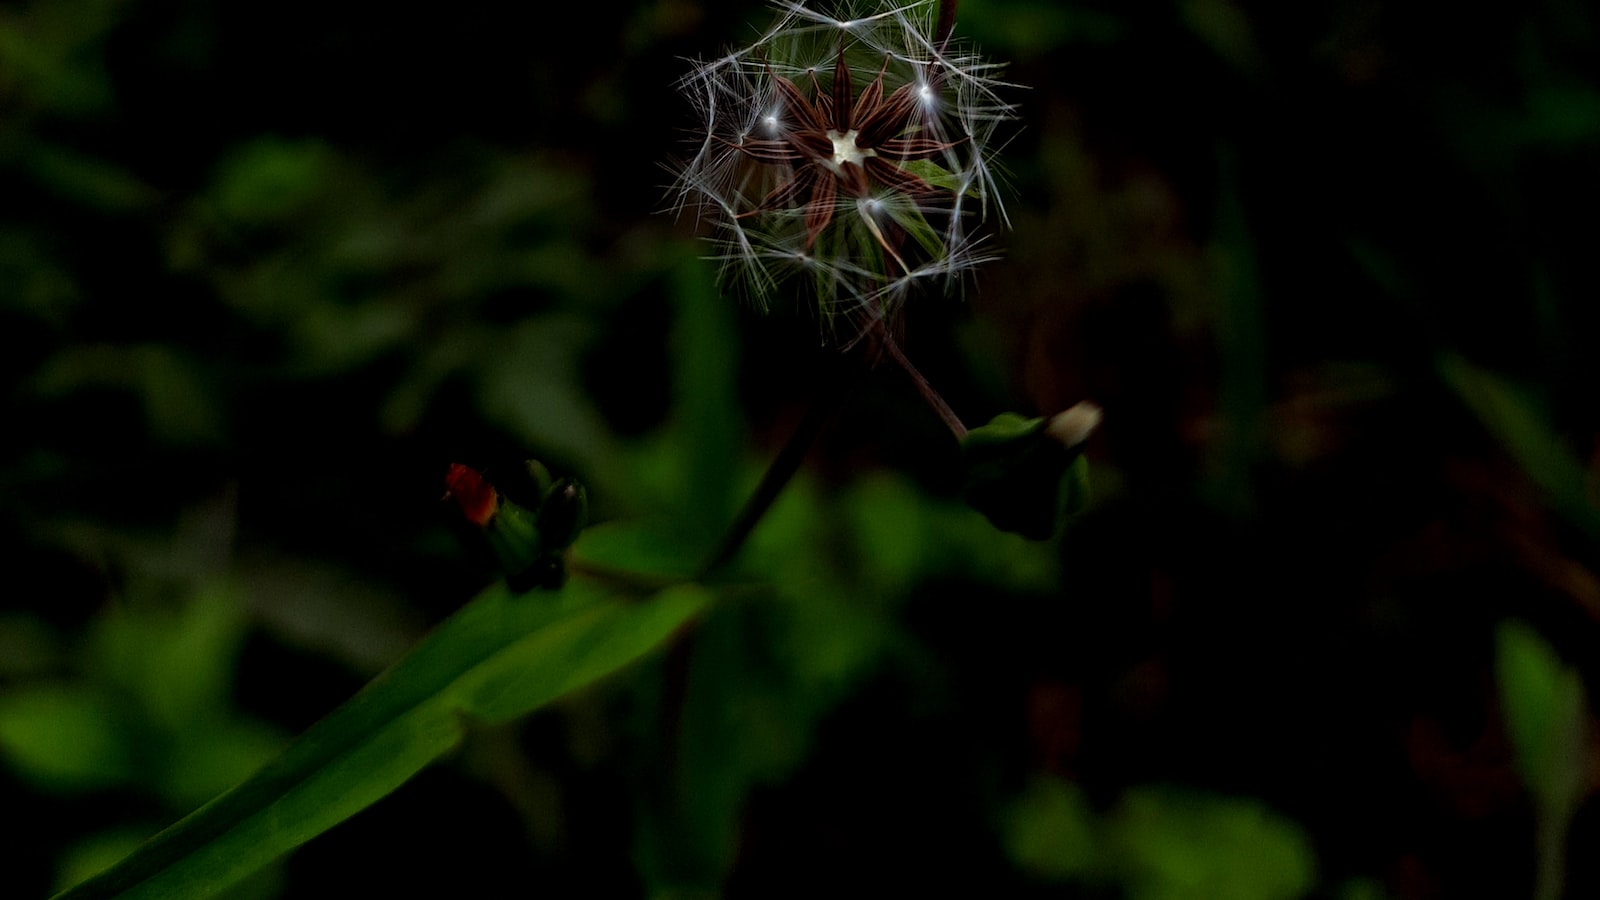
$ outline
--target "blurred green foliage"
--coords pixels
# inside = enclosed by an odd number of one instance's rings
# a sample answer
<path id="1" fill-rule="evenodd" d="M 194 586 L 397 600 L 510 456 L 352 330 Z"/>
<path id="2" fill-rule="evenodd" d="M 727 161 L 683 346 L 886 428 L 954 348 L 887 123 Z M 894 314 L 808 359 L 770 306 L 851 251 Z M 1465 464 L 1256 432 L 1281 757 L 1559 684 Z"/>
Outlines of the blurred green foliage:
<path id="1" fill-rule="evenodd" d="M 1044 878 L 1123 884 L 1129 898 L 1241 897 L 1264 898 L 1303 896 L 1315 885 L 1315 857 L 1302 830 L 1254 802 L 1147 787 L 1130 790 L 1112 811 L 1098 815 L 1075 785 L 1055 780 L 1043 780 L 1034 784 L 1019 798 L 1009 816 L 1007 842 L 1013 858 Z"/>
<path id="2" fill-rule="evenodd" d="M 1011 410 L 1044 417 L 1087 397 L 1107 411 L 1087 451 L 1096 487 L 1087 513 L 1044 544 L 999 533 L 959 501 L 960 450 L 892 371 L 865 375 L 694 624 L 649 654 L 646 640 L 569 683 L 565 650 L 493 658 L 545 672 L 487 707 L 442 689 L 436 742 L 346 775 L 376 779 L 358 804 L 302 797 L 309 833 L 376 802 L 239 885 L 233 897 L 408 893 L 619 896 L 957 893 L 1037 897 L 1588 896 L 1597 890 L 1592 707 L 1600 648 L 1596 271 L 1591 210 L 1600 199 L 1600 20 L 1584 4 L 1547 0 L 1471 14 L 1421 4 L 963 0 L 956 32 L 1012 65 L 1024 121 L 1007 149 L 1013 229 L 965 299 L 920 297 L 899 323 L 906 350 L 969 423 Z M 492 557 L 438 499 L 452 461 L 504 476 L 532 456 L 587 484 L 598 522 L 578 546 L 589 562 L 670 577 L 690 574 L 803 412 L 831 353 L 804 312 L 759 317 L 717 294 L 687 223 L 655 215 L 689 114 L 671 86 L 692 58 L 746 38 L 766 10 L 730 0 L 623 2 L 574 33 L 554 34 L 546 10 L 470 2 L 425 17 L 374 4 L 33 1 L 0 5 L 0 563 L 0 798 L 20 834 L 4 843 L 5 895 L 42 896 L 87 876 L 248 775 L 417 646 L 447 669 L 483 661 L 442 622 L 496 578 Z"/>
<path id="3" fill-rule="evenodd" d="M 1576 672 L 1562 663 L 1550 646 L 1523 624 L 1513 620 L 1502 624 L 1496 633 L 1498 682 L 1515 764 L 1534 801 L 1539 849 L 1534 897 L 1564 897 L 1566 842 L 1573 815 L 1587 790 L 1589 750 L 1592 738 L 1583 686 Z"/>
<path id="4" fill-rule="evenodd" d="M 72 683 L 35 685 L 8 693 L 0 707 L 0 743 L 20 774 L 62 790 L 104 789 L 134 784 L 181 805 L 200 805 L 259 766 L 282 746 L 285 737 L 263 724 L 240 719 L 230 706 L 231 667 L 246 624 L 235 591 L 221 588 L 195 597 L 175 611 L 127 612 L 98 621 L 80 651 L 86 677 Z"/>

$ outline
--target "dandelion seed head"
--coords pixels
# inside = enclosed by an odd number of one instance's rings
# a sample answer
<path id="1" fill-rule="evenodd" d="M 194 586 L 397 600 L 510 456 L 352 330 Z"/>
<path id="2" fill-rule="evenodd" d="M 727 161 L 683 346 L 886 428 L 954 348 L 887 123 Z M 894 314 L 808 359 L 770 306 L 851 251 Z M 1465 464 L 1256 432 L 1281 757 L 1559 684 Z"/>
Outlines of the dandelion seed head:
<path id="1" fill-rule="evenodd" d="M 993 258 L 983 247 L 982 227 L 1007 222 L 996 185 L 997 133 L 1014 115 L 999 68 L 960 43 L 934 38 L 939 0 L 841 0 L 831 7 L 805 0 L 775 0 L 776 22 L 750 46 L 698 64 L 679 83 L 697 118 L 693 141 L 675 172 L 674 208 L 708 227 L 725 281 L 763 305 L 780 286 L 797 280 L 815 300 L 825 322 L 869 310 L 890 314 L 920 289 L 958 285 L 974 266 Z"/>

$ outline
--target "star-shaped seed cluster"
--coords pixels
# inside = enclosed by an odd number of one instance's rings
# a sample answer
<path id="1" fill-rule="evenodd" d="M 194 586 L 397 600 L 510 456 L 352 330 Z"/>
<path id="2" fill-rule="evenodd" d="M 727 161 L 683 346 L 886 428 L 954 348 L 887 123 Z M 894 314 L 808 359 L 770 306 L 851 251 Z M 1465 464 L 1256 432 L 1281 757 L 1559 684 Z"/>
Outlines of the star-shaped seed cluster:
<path id="1" fill-rule="evenodd" d="M 791 275 L 804 274 L 826 321 L 843 315 L 856 324 L 890 314 L 917 286 L 958 284 L 966 272 L 990 255 L 982 248 L 982 223 L 1006 220 L 996 189 L 995 131 L 1013 115 L 996 67 L 935 32 L 937 0 L 874 8 L 848 6 L 823 12 L 801 2 L 781 2 L 777 23 L 750 46 L 698 65 L 680 84 L 699 116 L 692 154 L 676 170 L 675 203 L 705 224 L 727 276 L 764 304 Z"/>

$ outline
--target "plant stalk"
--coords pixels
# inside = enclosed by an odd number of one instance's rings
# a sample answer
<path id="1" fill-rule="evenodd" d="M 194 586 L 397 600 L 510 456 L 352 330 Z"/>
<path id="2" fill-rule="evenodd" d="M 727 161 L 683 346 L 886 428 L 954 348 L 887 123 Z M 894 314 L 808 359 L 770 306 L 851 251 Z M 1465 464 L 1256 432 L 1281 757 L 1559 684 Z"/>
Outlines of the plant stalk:
<path id="1" fill-rule="evenodd" d="M 854 382 L 855 366 L 845 363 L 833 367 L 800 423 L 768 466 L 757 486 L 711 552 L 696 570 L 695 580 L 703 580 L 734 558 L 801 466 L 811 446 L 844 400 L 849 385 Z"/>

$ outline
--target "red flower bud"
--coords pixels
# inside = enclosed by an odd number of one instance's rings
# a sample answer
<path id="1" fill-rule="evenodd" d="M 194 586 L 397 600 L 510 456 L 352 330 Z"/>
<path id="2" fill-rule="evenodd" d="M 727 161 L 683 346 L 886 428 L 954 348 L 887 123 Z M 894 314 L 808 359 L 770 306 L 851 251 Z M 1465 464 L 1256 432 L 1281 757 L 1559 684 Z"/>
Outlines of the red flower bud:
<path id="1" fill-rule="evenodd" d="M 447 496 L 455 501 L 467 519 L 479 527 L 487 527 L 498 510 L 498 496 L 494 488 L 483 478 L 481 473 L 464 465 L 452 463 L 446 475 Z"/>

